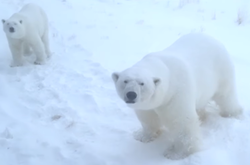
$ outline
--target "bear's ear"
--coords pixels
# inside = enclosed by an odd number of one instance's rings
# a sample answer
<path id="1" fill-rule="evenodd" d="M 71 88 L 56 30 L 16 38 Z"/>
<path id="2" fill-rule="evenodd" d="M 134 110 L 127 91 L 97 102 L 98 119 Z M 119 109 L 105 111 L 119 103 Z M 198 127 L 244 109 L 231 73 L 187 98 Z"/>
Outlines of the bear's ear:
<path id="1" fill-rule="evenodd" d="M 18 21 L 21 23 L 19 24 L 22 24 L 22 20 Z"/>
<path id="2" fill-rule="evenodd" d="M 159 85 L 160 81 L 160 79 L 158 78 L 153 78 L 154 83 L 156 86 Z"/>
<path id="3" fill-rule="evenodd" d="M 3 18 L 2 21 L 3 24 L 6 22 Z"/>
<path id="4" fill-rule="evenodd" d="M 115 72 L 113 73 L 112 74 L 112 78 L 115 83 L 116 83 L 119 78 L 119 73 Z"/>

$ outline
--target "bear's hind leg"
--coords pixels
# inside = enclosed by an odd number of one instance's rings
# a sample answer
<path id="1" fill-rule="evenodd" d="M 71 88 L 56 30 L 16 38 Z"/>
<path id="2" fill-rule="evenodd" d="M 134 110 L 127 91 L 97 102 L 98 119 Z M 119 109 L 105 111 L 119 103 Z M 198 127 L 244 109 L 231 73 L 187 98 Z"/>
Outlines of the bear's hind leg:
<path id="1" fill-rule="evenodd" d="M 237 118 L 242 112 L 242 108 L 239 103 L 237 99 L 235 88 L 233 87 L 230 88 L 228 87 L 221 92 L 215 95 L 214 100 L 218 105 L 220 108 L 220 115 L 223 117 L 235 117 Z"/>
<path id="2" fill-rule="evenodd" d="M 134 133 L 134 138 L 139 141 L 146 143 L 152 141 L 160 135 L 161 131 L 162 124 L 158 116 L 154 110 L 149 110 L 145 111 L 141 110 L 135 110 L 137 116 L 142 126 L 142 129 Z"/>
<path id="3" fill-rule="evenodd" d="M 47 29 L 42 37 L 42 41 L 44 45 L 46 56 L 47 54 L 47 58 L 50 58 L 51 54 L 49 43 L 49 40 L 48 31 Z"/>

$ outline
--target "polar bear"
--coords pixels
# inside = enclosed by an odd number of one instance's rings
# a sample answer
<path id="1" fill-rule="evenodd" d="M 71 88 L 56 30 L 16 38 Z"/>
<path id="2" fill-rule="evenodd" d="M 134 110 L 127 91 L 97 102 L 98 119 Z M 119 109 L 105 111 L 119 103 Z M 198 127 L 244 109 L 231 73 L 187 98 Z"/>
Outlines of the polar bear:
<path id="1" fill-rule="evenodd" d="M 199 124 L 199 112 L 207 105 L 209 101 L 215 101 L 219 106 L 221 116 L 226 117 L 238 117 L 242 112 L 242 108 L 238 101 L 236 92 L 234 67 L 231 61 L 228 53 L 224 46 L 217 40 L 203 33 L 190 33 L 181 37 L 167 48 L 162 51 L 150 53 L 143 58 L 137 63 L 121 72 L 116 72 L 112 73 L 112 78 L 114 82 L 116 89 L 118 95 L 128 106 L 134 110 L 142 126 L 142 130 L 135 134 L 136 139 L 143 142 L 148 142 L 154 140 L 160 133 L 162 128 L 166 128 L 169 132 L 168 139 L 166 139 L 166 150 L 164 154 L 168 159 L 179 159 L 184 158 L 200 150 L 202 145 L 202 139 Z"/>
<path id="2" fill-rule="evenodd" d="M 31 54 L 31 48 L 36 56 L 35 64 L 45 64 L 45 59 L 50 57 L 49 39 L 48 34 L 49 29 L 48 26 L 48 19 L 46 13 L 38 6 L 34 4 L 30 3 L 22 7 L 22 9 L 19 12 L 15 13 L 7 20 L 2 19 L 3 29 L 6 35 L 12 55 L 13 59 L 12 66 L 19 66 L 23 65 L 23 54 Z"/>

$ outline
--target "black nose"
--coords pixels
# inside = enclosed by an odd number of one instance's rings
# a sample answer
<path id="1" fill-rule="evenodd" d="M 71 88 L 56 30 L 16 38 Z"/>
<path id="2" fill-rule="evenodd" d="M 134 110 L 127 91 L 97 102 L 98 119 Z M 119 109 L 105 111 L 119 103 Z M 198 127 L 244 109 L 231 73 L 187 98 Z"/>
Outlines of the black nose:
<path id="1" fill-rule="evenodd" d="M 9 30 L 12 34 L 15 30 L 13 27 L 10 27 Z"/>
<path id="2" fill-rule="evenodd" d="M 126 95 L 129 100 L 135 100 L 137 96 L 138 95 L 134 92 L 131 91 L 126 94 Z"/>

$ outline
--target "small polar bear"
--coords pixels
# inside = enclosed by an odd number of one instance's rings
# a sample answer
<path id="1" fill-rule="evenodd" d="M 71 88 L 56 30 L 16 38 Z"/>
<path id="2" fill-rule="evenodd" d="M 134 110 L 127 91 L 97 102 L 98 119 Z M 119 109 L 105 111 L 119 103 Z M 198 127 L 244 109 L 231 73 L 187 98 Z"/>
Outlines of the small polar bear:
<path id="1" fill-rule="evenodd" d="M 34 4 L 30 3 L 22 7 L 22 9 L 19 12 L 15 13 L 7 20 L 2 20 L 3 25 L 3 29 L 6 35 L 11 53 L 12 53 L 13 61 L 11 66 L 23 66 L 23 56 L 24 54 L 28 55 L 31 54 L 31 48 L 35 55 L 36 55 L 36 59 L 34 63 L 40 65 L 45 63 L 45 59 L 50 57 L 49 39 L 48 34 L 49 29 L 48 26 L 48 19 L 46 13 L 38 6 Z"/>
<path id="2" fill-rule="evenodd" d="M 234 66 L 230 59 L 229 54 L 222 44 L 210 36 L 200 33 L 191 33 L 181 37 L 171 45 L 163 51 L 150 53 L 141 60 L 131 67 L 119 73 L 117 72 L 112 73 L 112 78 L 119 96 L 128 106 L 134 110 L 142 126 L 142 130 L 135 133 L 135 139 L 144 142 L 148 142 L 153 140 L 160 135 L 161 128 L 165 127 L 169 132 L 168 139 L 166 139 L 166 150 L 164 156 L 170 159 L 181 159 L 201 150 L 202 142 L 200 127 L 199 116 L 209 101 L 215 101 L 220 108 L 220 115 L 224 117 L 238 117 L 242 112 L 242 108 L 238 101 L 236 92 Z"/>

